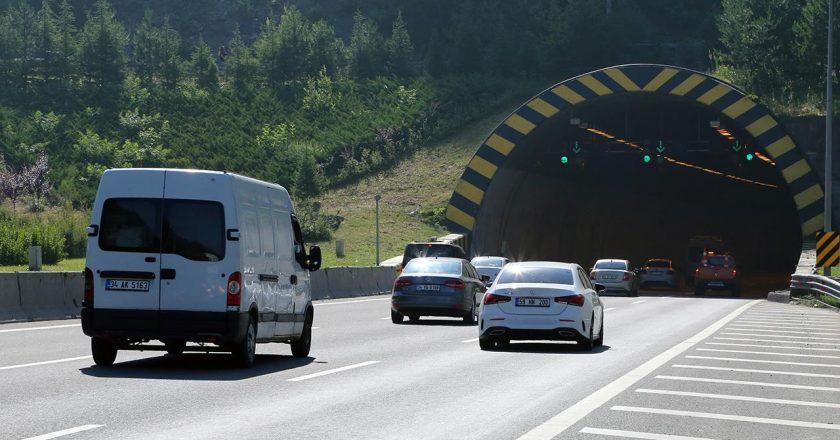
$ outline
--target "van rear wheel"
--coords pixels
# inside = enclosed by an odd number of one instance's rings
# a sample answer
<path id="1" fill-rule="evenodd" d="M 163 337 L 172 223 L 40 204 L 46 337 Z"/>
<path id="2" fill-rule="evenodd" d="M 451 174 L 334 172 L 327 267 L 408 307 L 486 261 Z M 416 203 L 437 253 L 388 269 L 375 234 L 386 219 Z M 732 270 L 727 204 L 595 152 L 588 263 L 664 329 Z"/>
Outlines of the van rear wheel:
<path id="1" fill-rule="evenodd" d="M 235 361 L 240 367 L 245 368 L 252 366 L 255 360 L 256 342 L 256 321 L 252 315 L 249 319 L 248 327 L 245 335 L 242 340 L 235 347 L 232 352 L 232 355 Z"/>
<path id="2" fill-rule="evenodd" d="M 311 348 L 311 335 L 313 318 L 311 312 L 307 312 L 301 338 L 297 341 L 291 343 L 291 349 L 293 356 L 299 358 L 308 356 Z"/>
<path id="3" fill-rule="evenodd" d="M 91 348 L 93 359 L 96 365 L 101 366 L 109 366 L 114 363 L 118 350 L 116 346 L 112 341 L 102 338 L 96 337 L 92 337 L 91 342 Z"/>

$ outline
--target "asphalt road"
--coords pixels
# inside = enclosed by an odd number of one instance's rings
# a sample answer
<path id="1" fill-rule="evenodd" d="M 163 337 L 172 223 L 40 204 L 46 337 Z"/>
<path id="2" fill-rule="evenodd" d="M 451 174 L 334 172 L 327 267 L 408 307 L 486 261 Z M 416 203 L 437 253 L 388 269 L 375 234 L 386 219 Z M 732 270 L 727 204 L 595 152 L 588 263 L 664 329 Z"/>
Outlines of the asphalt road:
<path id="1" fill-rule="evenodd" d="M 840 315 L 831 312 L 723 296 L 699 298 L 675 293 L 659 292 L 635 298 L 606 297 L 605 346 L 591 353 L 576 352 L 572 345 L 556 343 L 513 343 L 507 352 L 483 352 L 478 349 L 477 328 L 453 319 L 424 319 L 418 324 L 391 324 L 387 296 L 317 302 L 311 358 L 295 360 L 285 344 L 258 345 L 256 366 L 247 370 L 236 369 L 225 354 L 164 355 L 159 352 L 120 352 L 114 367 L 93 367 L 88 340 L 75 320 L 0 325 L 0 439 L 57 438 L 65 439 L 162 438 L 318 439 L 329 438 L 414 438 L 433 439 L 601 438 L 840 439 Z"/>

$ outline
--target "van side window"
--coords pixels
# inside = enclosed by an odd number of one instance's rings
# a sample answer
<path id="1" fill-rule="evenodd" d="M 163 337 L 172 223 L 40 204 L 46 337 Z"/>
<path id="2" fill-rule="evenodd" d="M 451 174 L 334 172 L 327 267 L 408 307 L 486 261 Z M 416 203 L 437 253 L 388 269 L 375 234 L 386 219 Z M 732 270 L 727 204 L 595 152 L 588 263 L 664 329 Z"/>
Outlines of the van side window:
<path id="1" fill-rule="evenodd" d="M 99 236 L 99 247 L 105 251 L 159 253 L 161 249 L 161 199 L 143 198 L 112 198 L 104 202 L 101 220 L 101 232 Z"/>
<path id="2" fill-rule="evenodd" d="M 291 220 L 288 214 L 278 211 L 274 211 L 274 218 L 276 222 L 274 233 L 277 240 L 277 253 L 280 258 L 286 260 L 290 260 L 294 253 L 294 248 L 292 238 L 292 229 Z"/>
<path id="3" fill-rule="evenodd" d="M 258 257 L 260 254 L 259 242 L 260 243 L 259 231 L 255 211 L 249 210 L 243 210 L 242 216 L 244 228 L 242 235 L 246 252 L 249 257 Z"/>
<path id="4" fill-rule="evenodd" d="M 162 253 L 175 254 L 194 261 L 219 261 L 224 259 L 226 242 L 225 235 L 224 207 L 221 203 L 212 201 L 164 199 L 163 240 Z"/>
<path id="5" fill-rule="evenodd" d="M 259 214 L 260 242 L 260 248 L 261 252 L 264 257 L 273 258 L 275 254 L 273 231 L 273 221 L 268 211 L 261 210 Z"/>

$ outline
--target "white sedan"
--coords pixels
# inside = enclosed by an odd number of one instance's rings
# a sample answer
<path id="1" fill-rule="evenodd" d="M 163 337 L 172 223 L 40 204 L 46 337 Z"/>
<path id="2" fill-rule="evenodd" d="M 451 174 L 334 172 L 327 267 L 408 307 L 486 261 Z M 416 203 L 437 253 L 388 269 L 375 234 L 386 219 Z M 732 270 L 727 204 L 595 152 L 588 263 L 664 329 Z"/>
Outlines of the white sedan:
<path id="1" fill-rule="evenodd" d="M 479 310 L 479 346 L 484 351 L 506 346 L 512 340 L 554 340 L 577 341 L 579 349 L 587 351 L 603 344 L 603 307 L 598 292 L 605 290 L 604 286 L 592 284 L 583 269 L 577 264 L 553 262 L 521 262 L 507 264 L 501 271 L 492 287 L 485 294 Z"/>

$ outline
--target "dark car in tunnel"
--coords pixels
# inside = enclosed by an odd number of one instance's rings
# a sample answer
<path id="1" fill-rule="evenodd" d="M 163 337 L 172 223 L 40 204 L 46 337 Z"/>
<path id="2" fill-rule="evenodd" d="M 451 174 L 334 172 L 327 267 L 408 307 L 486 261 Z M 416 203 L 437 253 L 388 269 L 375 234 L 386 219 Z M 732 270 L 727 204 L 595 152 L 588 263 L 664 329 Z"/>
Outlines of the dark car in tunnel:
<path id="1" fill-rule="evenodd" d="M 679 278 L 677 273 L 674 269 L 671 260 L 665 259 L 649 259 L 639 271 L 640 288 L 659 287 L 664 287 L 676 290 L 680 290 Z"/>

